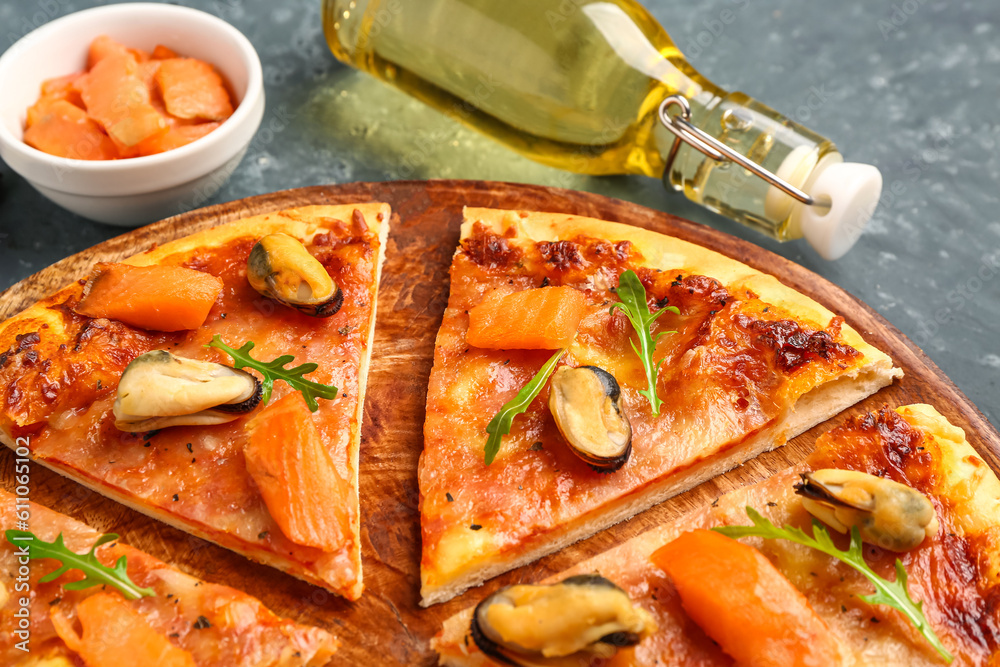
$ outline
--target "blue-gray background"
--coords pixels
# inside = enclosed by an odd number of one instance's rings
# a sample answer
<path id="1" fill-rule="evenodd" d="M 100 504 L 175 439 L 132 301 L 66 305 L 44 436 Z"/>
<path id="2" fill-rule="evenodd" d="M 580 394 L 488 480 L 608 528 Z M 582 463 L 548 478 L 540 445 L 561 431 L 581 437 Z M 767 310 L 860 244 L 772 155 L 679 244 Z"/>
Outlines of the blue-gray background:
<path id="1" fill-rule="evenodd" d="M 825 263 L 801 243 L 780 245 L 664 191 L 658 181 L 639 177 L 593 178 L 562 173 L 533 163 L 340 63 L 329 53 L 322 35 L 318 0 L 184 0 L 232 23 L 251 39 L 263 63 L 268 105 L 262 131 L 232 178 L 206 205 L 282 189 L 317 184 L 401 178 L 461 178 L 518 181 L 587 190 L 625 199 L 701 222 L 757 243 L 806 266 L 863 299 L 919 344 L 995 424 L 1000 425 L 996 379 L 1000 370 L 1000 220 L 997 209 L 1000 78 L 1000 5 L 993 2 L 949 2 L 929 0 L 814 2 L 794 0 L 716 0 L 694 3 L 677 0 L 647 0 L 643 3 L 668 30 L 696 68 L 722 87 L 747 93 L 835 141 L 848 160 L 876 164 L 886 180 L 883 200 L 858 247 L 838 263 Z M 52 205 L 0 162 L 0 289 L 54 262 L 123 231 L 79 218 Z M 79 0 L 3 0 L 0 4 L 0 48 L 5 49 L 31 29 L 61 15 L 103 3 Z M 736 10 L 736 19 L 725 26 L 719 20 L 725 10 Z"/>

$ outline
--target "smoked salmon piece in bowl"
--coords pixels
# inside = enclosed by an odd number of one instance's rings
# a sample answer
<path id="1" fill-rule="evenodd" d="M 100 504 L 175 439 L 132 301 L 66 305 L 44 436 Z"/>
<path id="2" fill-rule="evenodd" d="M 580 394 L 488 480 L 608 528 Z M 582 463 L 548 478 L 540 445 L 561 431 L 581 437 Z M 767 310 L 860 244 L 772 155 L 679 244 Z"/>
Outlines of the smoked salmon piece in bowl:
<path id="1" fill-rule="evenodd" d="M 168 4 L 130 3 L 91 8 L 56 19 L 25 35 L 0 57 L 0 157 L 37 190 L 60 206 L 89 219 L 120 226 L 137 226 L 198 207 L 222 186 L 243 157 L 261 121 L 264 109 L 263 77 L 260 61 L 248 39 L 227 22 L 202 11 Z M 90 46 L 101 36 L 107 36 L 106 48 L 114 49 L 113 42 L 151 54 L 160 44 L 174 53 L 211 64 L 226 83 L 232 98 L 232 114 L 217 122 L 225 113 L 186 108 L 183 113 L 199 114 L 205 122 L 219 123 L 206 132 L 201 126 L 180 127 L 144 140 L 158 145 L 145 148 L 164 152 L 121 159 L 105 159 L 112 153 L 114 140 L 87 125 L 81 135 L 80 159 L 50 155 L 24 141 L 30 113 L 47 112 L 55 121 L 32 138 L 37 145 L 58 145 L 64 141 L 64 132 L 77 122 L 86 125 L 87 119 L 75 113 L 72 98 L 60 99 L 49 108 L 32 110 L 46 81 L 51 98 L 60 97 L 59 86 L 65 86 L 68 97 L 75 82 L 59 79 L 87 70 L 94 56 Z M 192 127 L 200 129 L 200 136 L 188 137 Z M 189 64 L 173 68 L 183 75 Z"/>

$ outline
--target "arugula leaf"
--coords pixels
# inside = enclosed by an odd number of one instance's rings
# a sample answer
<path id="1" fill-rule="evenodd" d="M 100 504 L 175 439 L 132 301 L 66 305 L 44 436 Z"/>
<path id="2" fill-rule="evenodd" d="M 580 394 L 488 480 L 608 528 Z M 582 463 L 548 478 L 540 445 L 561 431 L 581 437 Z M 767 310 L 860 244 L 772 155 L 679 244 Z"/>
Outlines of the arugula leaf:
<path id="1" fill-rule="evenodd" d="M 826 528 L 817 520 L 813 519 L 813 537 L 809 537 L 803 530 L 789 526 L 780 529 L 753 508 L 747 505 L 746 511 L 754 526 L 725 526 L 712 528 L 717 532 L 732 538 L 752 536 L 768 539 L 783 539 L 816 549 L 843 562 L 862 574 L 874 585 L 876 590 L 875 594 L 858 596 L 867 603 L 887 605 L 903 613 L 945 660 L 950 663 L 954 658 L 945 648 L 930 626 L 922 610 L 922 602 L 914 602 L 907 591 L 907 572 L 899 559 L 895 560 L 896 581 L 889 581 L 882 578 L 869 567 L 863 557 L 862 542 L 858 528 L 852 527 L 850 544 L 847 551 L 842 551 L 835 546 Z"/>
<path id="2" fill-rule="evenodd" d="M 485 447 L 485 465 L 490 465 L 493 461 L 500 448 L 502 436 L 509 433 L 515 416 L 524 412 L 541 390 L 554 370 L 559 360 L 566 352 L 565 348 L 559 350 L 547 361 L 524 387 L 519 391 L 515 397 L 503 405 L 500 410 L 487 425 L 486 430 L 489 434 Z"/>
<path id="3" fill-rule="evenodd" d="M 238 349 L 230 348 L 217 333 L 206 347 L 214 347 L 222 350 L 232 358 L 236 369 L 240 369 L 248 367 L 258 371 L 263 376 L 262 387 L 262 401 L 266 405 L 270 398 L 275 380 L 281 380 L 301 392 L 310 410 L 315 413 L 319 407 L 316 398 L 335 399 L 339 390 L 335 387 L 303 379 L 303 375 L 315 371 L 318 367 L 317 363 L 310 362 L 288 369 L 284 367 L 295 359 L 293 355 L 283 355 L 269 362 L 264 362 L 253 358 L 250 353 L 255 344 L 251 341 L 247 341 Z"/>
<path id="4" fill-rule="evenodd" d="M 131 581 L 127 573 L 127 556 L 121 556 L 112 568 L 105 566 L 96 558 L 95 551 L 99 546 L 118 539 L 118 535 L 113 533 L 105 534 L 98 538 L 87 554 L 77 554 L 71 551 L 65 546 L 62 533 L 51 543 L 45 542 L 29 531 L 7 530 L 5 535 L 8 542 L 18 548 L 26 546 L 29 559 L 54 559 L 60 561 L 63 566 L 38 580 L 42 583 L 52 582 L 71 569 L 79 570 L 87 576 L 83 579 L 63 584 L 65 590 L 84 590 L 95 586 L 108 585 L 113 586 L 127 599 L 133 600 L 146 596 L 155 596 L 155 591 L 151 588 L 141 588 Z"/>
<path id="5" fill-rule="evenodd" d="M 653 354 L 658 341 L 661 336 L 677 331 L 662 331 L 654 337 L 651 333 L 651 324 L 667 311 L 679 315 L 679 309 L 671 305 L 652 313 L 648 308 L 646 292 L 637 274 L 630 269 L 621 274 L 617 291 L 620 302 L 612 305 L 609 312 L 613 314 L 615 307 L 621 309 L 630 321 L 639 338 L 639 347 L 630 340 L 633 350 L 643 363 L 649 389 L 638 392 L 649 400 L 653 415 L 658 416 L 663 402 L 656 394 L 657 373 L 665 359 L 661 359 L 659 363 L 654 363 Z"/>

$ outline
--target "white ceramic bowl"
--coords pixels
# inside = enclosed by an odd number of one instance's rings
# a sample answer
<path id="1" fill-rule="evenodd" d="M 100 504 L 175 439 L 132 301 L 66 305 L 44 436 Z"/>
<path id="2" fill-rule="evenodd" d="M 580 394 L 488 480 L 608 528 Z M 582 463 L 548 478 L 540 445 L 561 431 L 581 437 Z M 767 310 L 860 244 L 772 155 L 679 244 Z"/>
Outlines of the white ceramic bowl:
<path id="1" fill-rule="evenodd" d="M 37 190 L 57 204 L 84 217 L 114 225 L 131 226 L 143 224 L 198 207 L 224 184 L 246 151 L 262 119 L 264 104 L 262 72 L 259 58 L 247 38 L 223 20 L 198 10 L 166 4 L 131 3 L 105 6 L 74 13 L 45 24 L 19 40 L 0 57 L 0 157 Z M 214 131 L 188 145 L 156 155 L 121 160 L 89 161 L 55 157 L 26 145 L 22 139 L 27 109 L 38 99 L 41 83 L 46 79 L 84 70 L 90 42 L 102 33 L 131 47 L 149 50 L 162 43 L 184 56 L 201 59 L 215 66 L 229 83 L 238 103 L 233 115 Z"/>

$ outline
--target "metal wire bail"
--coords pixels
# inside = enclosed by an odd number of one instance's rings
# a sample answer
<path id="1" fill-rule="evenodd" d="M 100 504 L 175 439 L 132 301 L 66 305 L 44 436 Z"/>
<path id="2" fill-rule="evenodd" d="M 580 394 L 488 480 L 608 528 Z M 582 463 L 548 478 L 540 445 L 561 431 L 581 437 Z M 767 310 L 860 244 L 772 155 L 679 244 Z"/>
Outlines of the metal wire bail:
<path id="1" fill-rule="evenodd" d="M 663 181 L 676 190 L 682 189 L 669 182 L 669 173 L 675 160 L 682 141 L 687 143 L 708 157 L 718 162 L 729 160 L 739 165 L 800 202 L 811 206 L 819 204 L 811 196 L 719 141 L 690 122 L 691 109 L 689 101 L 681 95 L 671 95 L 664 99 L 658 110 L 659 121 L 676 137 L 666 159 Z M 668 111 L 673 106 L 680 107 L 680 112 L 672 115 Z"/>

